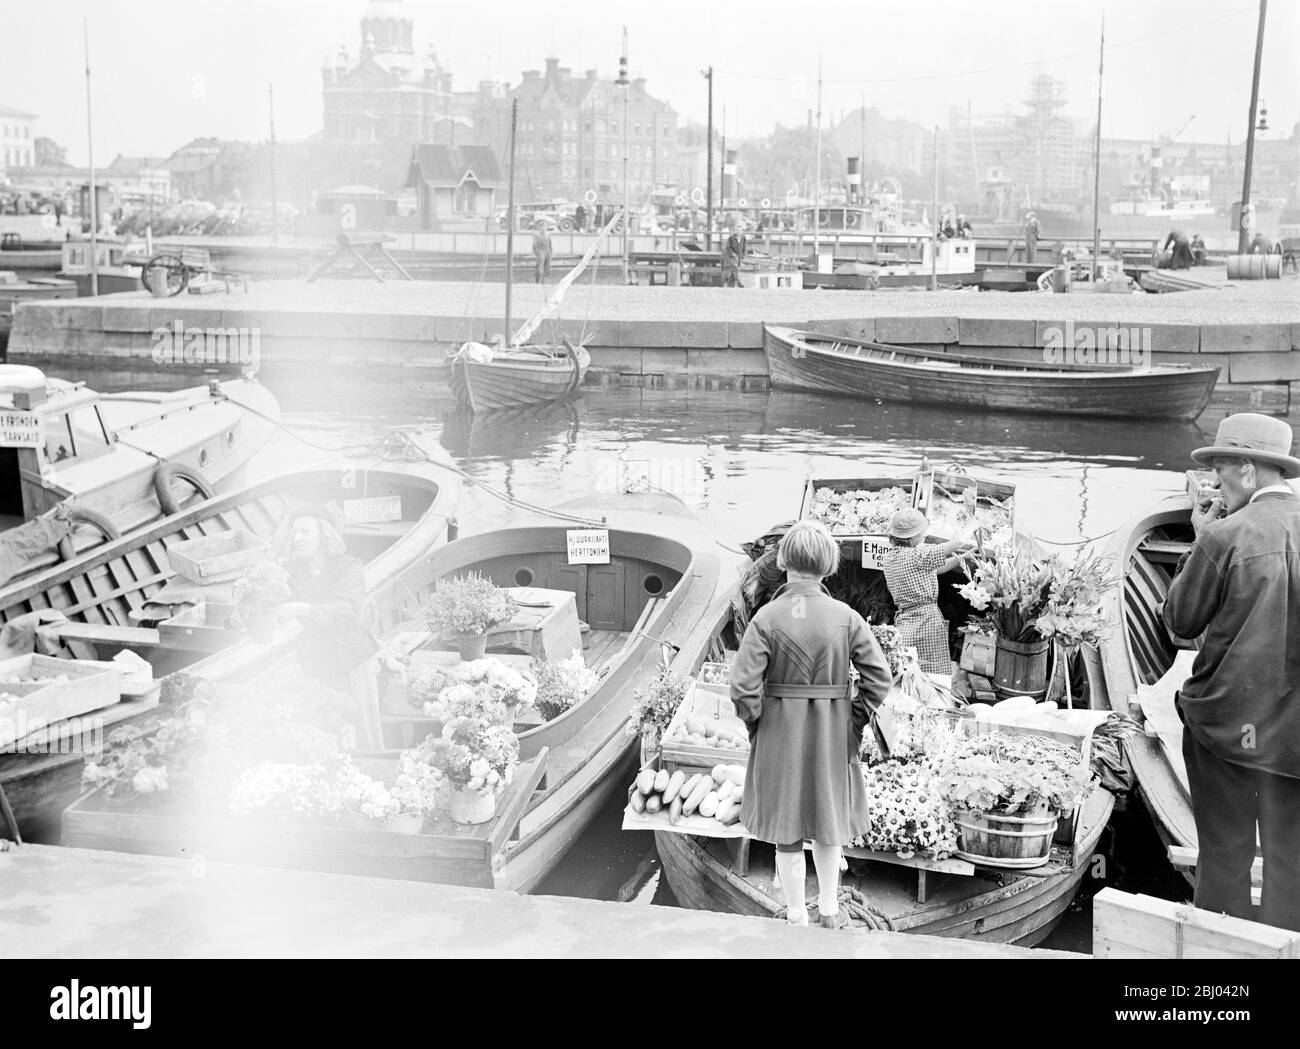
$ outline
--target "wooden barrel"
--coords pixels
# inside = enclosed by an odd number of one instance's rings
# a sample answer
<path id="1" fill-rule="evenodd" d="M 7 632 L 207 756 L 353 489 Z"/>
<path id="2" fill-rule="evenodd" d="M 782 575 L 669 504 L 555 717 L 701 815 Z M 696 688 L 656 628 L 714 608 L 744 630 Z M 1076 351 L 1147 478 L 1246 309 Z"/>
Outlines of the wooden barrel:
<path id="1" fill-rule="evenodd" d="M 1050 644 L 1047 640 L 1022 644 L 998 637 L 995 644 L 994 679 L 995 688 L 1001 697 L 1029 696 L 1040 700 L 1045 696 L 1047 687 L 1047 663 Z"/>
<path id="2" fill-rule="evenodd" d="M 1248 280 L 1280 277 L 1281 256 L 1256 253 L 1230 256 L 1227 261 L 1227 277 L 1231 280 Z"/>
<path id="3" fill-rule="evenodd" d="M 958 810 L 956 817 L 959 840 L 958 856 L 973 862 L 1008 868 L 1030 868 L 1040 866 L 1049 858 L 1053 837 L 1057 829 L 1058 817 L 1055 813 L 1035 816 L 1019 817 L 992 814 L 963 808 Z"/>

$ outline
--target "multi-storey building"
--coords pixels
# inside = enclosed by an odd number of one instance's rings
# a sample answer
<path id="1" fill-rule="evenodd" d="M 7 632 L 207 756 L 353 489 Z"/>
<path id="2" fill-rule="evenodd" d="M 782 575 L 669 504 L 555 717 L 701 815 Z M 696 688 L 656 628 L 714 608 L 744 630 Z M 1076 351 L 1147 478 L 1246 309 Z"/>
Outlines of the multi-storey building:
<path id="1" fill-rule="evenodd" d="M 324 135 L 327 141 L 356 143 L 387 142 L 417 143 L 449 140 L 458 118 L 463 116 L 451 86 L 451 76 L 431 47 L 422 58 L 415 54 L 412 21 L 400 0 L 370 0 L 361 22 L 361 47 L 358 61 L 353 61 L 344 47 L 334 57 L 327 57 L 322 66 Z"/>
<path id="2" fill-rule="evenodd" d="M 22 167 L 32 167 L 35 163 L 35 151 L 33 130 L 36 115 L 0 104 L 0 177 L 4 177 L 9 170 Z"/>
<path id="3" fill-rule="evenodd" d="M 630 192 L 634 202 L 644 200 L 659 183 L 678 181 L 680 170 L 677 136 L 677 114 L 669 104 L 648 94 L 645 78 L 634 78 L 626 88 L 590 69 L 578 78 L 556 58 L 547 58 L 545 71 L 526 71 L 519 86 L 505 90 L 488 83 L 481 85 L 473 116 L 477 140 L 494 148 L 502 159 L 507 158 L 511 100 L 519 100 L 516 157 L 518 190 L 534 199 L 557 198 L 579 199 L 590 189 L 604 199 L 620 200 L 623 188 L 623 164 L 626 147 Z"/>

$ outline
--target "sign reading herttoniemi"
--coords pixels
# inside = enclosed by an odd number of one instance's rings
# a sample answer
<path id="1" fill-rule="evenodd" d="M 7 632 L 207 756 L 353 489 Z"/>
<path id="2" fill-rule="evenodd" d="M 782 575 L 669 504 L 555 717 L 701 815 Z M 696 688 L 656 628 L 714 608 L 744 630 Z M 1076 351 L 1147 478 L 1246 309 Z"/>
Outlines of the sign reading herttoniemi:
<path id="1" fill-rule="evenodd" d="M 574 530 L 566 531 L 569 564 L 609 564 L 611 560 L 610 551 L 609 533 L 607 529 Z"/>

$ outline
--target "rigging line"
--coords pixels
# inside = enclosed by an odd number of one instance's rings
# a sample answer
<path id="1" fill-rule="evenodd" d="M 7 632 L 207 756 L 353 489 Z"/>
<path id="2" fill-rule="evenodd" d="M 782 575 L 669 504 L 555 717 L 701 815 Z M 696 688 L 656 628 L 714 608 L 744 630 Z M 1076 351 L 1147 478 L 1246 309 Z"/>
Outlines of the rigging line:
<path id="1" fill-rule="evenodd" d="M 993 67 L 949 73 L 902 77 L 876 78 L 872 79 L 824 78 L 824 83 L 854 85 L 904 83 L 960 79 L 966 77 L 1039 66 L 1045 63 L 1058 62 L 1083 58 L 1096 58 L 1096 49 L 1084 51 Z M 1226 20 L 1248 12 L 1254 12 L 1257 8 L 1247 7 L 1238 9 L 1215 18 L 1110 45 L 1112 50 L 1144 43 Z M 748 79 L 787 83 L 797 83 L 806 79 L 801 77 L 776 76 L 718 69 L 718 73 Z"/>
<path id="2" fill-rule="evenodd" d="M 604 527 L 605 521 L 564 513 L 530 503 L 500 492 L 455 465 L 434 459 L 404 430 L 391 430 L 372 445 L 357 444 L 331 447 L 311 440 L 298 433 L 279 420 L 224 393 L 224 399 L 269 422 L 289 436 L 310 447 L 350 458 L 359 458 L 370 455 L 390 461 L 424 462 L 458 475 L 464 481 L 483 490 L 488 494 L 519 509 L 539 515 L 577 523 L 590 527 Z"/>

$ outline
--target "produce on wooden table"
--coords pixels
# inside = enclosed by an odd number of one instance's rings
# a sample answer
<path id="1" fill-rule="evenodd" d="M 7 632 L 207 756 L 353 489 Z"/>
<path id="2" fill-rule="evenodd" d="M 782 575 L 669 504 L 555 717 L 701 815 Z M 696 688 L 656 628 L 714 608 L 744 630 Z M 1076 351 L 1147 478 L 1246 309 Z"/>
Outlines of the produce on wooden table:
<path id="1" fill-rule="evenodd" d="M 747 731 L 739 720 L 725 721 L 715 718 L 689 718 L 682 722 L 668 739 L 685 745 L 727 750 L 748 751 L 750 747 Z"/>
<path id="2" fill-rule="evenodd" d="M 740 765 L 718 764 L 710 772 L 700 772 L 688 775 L 680 768 L 669 774 L 666 770 L 643 769 L 639 772 L 629 792 L 629 806 L 635 814 L 654 815 L 663 811 L 672 825 L 678 823 L 684 815 L 715 819 L 727 826 L 737 824 L 743 795 L 746 768 Z"/>
<path id="3" fill-rule="evenodd" d="M 683 770 L 679 769 L 673 772 L 664 791 L 664 802 L 671 804 L 677 799 L 686 780 L 686 775 Z"/>
<path id="4" fill-rule="evenodd" d="M 912 502 L 911 493 L 902 487 L 889 487 L 874 491 L 862 489 L 840 492 L 827 488 L 815 489 L 808 516 L 827 525 L 833 534 L 849 535 L 860 534 L 886 534 L 891 519 L 899 510 L 909 508 Z"/>

